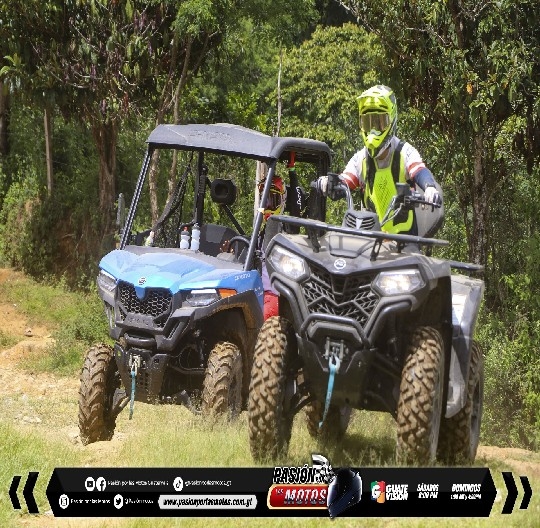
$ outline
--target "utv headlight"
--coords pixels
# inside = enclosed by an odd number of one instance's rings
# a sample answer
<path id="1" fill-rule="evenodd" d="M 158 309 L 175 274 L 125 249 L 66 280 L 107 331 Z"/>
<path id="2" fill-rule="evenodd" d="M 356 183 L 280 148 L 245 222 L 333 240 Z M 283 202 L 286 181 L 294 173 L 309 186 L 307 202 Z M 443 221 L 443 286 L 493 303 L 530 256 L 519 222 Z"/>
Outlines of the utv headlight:
<path id="1" fill-rule="evenodd" d="M 385 295 L 396 295 L 415 292 L 425 286 L 425 283 L 420 273 L 417 269 L 407 269 L 403 270 L 380 272 L 373 284 Z"/>
<path id="2" fill-rule="evenodd" d="M 97 279 L 98 286 L 107 291 L 112 293 L 116 287 L 117 282 L 115 277 L 108 273 L 103 270 L 100 270 Z"/>
<path id="3" fill-rule="evenodd" d="M 223 298 L 237 294 L 236 290 L 220 288 L 221 289 L 208 289 L 192 290 L 187 293 L 185 300 L 190 306 L 197 307 L 207 306 Z"/>
<path id="4" fill-rule="evenodd" d="M 304 259 L 280 246 L 275 246 L 268 258 L 275 269 L 279 272 L 295 280 L 298 280 L 308 275 Z"/>

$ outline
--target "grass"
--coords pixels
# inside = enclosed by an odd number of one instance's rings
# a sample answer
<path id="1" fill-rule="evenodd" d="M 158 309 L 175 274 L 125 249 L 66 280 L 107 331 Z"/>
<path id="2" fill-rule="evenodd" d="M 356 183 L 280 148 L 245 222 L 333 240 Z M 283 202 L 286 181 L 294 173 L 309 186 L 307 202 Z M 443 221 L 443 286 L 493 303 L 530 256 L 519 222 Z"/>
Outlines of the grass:
<path id="1" fill-rule="evenodd" d="M 86 349 L 94 343 L 108 340 L 108 329 L 103 310 L 103 305 L 96 292 L 76 292 L 67 290 L 63 284 L 47 284 L 39 283 L 21 274 L 14 274 L 12 278 L 0 283 L 0 296 L 4 301 L 16 305 L 17 309 L 26 317 L 30 326 L 39 324 L 47 327 L 56 342 L 48 348 L 47 354 L 33 354 L 26 359 L 24 366 L 29 370 L 41 372 L 50 372 L 60 375 L 74 375 L 80 370 Z M 0 331 L 0 346 L 8 347 L 2 344 L 4 333 Z"/>
<path id="2" fill-rule="evenodd" d="M 40 512 L 48 511 L 50 507 L 45 494 L 46 484 L 55 467 L 68 465 L 75 466 L 80 465 L 81 459 L 76 450 L 51 439 L 44 439 L 39 435 L 25 428 L 20 429 L 7 423 L 2 419 L 0 423 L 0 436 L 3 440 L 0 444 L 0 480 L 3 489 L 8 490 L 13 476 L 18 475 L 22 477 L 19 487 L 21 491 L 29 471 L 38 471 L 39 475 L 34 494 Z M 18 513 L 13 509 L 7 493 L 0 493 L 0 525 L 4 527 L 9 526 L 17 526 L 20 521 L 30 517 L 24 508 Z"/>
<path id="3" fill-rule="evenodd" d="M 44 437 L 8 424 L 0 418 L 0 430 L 3 440 L 0 450 L 0 477 L 6 489 L 13 475 L 23 475 L 23 483 L 28 471 L 40 471 L 35 497 L 41 513 L 49 509 L 45 496 L 45 488 L 54 467 L 90 466 L 133 467 L 248 467 L 254 465 L 249 452 L 246 416 L 243 412 L 238 421 L 231 423 L 219 422 L 212 424 L 195 417 L 184 408 L 136 404 L 133 420 L 128 420 L 126 411 L 120 416 L 117 432 L 124 440 L 94 444 L 86 447 L 71 445 L 63 438 Z M 382 415 L 361 412 L 355 415 L 342 449 L 324 450 L 309 438 L 298 416 L 293 432 L 290 457 L 274 463 L 303 464 L 309 461 L 311 452 L 324 452 L 334 465 L 371 466 L 394 466 L 395 462 L 392 450 L 394 429 Z M 74 526 L 152 527 L 181 526 L 210 528 L 215 526 L 238 527 L 247 526 L 310 527 L 315 520 L 286 518 L 280 519 L 222 519 L 200 518 L 156 519 L 54 519 L 41 515 L 33 517 L 40 520 L 39 526 Z M 520 511 L 517 506 L 513 514 L 508 516 L 501 514 L 506 492 L 502 490 L 501 499 L 494 504 L 490 517 L 483 519 L 385 519 L 362 519 L 361 526 L 447 527 L 455 526 L 458 521 L 464 527 L 536 527 L 540 518 L 540 501 L 534 491 L 540 488 L 540 479 L 528 474 L 533 490 L 533 496 L 528 511 Z M 0 525 L 13 526 L 33 516 L 13 512 L 5 494 L 0 496 Z M 476 465 L 483 467 L 488 462 L 497 488 L 505 491 L 501 472 L 513 469 L 499 462 L 479 460 Z M 333 521 L 339 527 L 359 526 L 359 518 L 339 518 Z M 540 464 L 540 456 L 534 455 L 536 463 Z M 383 450 L 376 449 L 382 440 Z M 55 402 L 46 402 L 52 408 Z"/>
<path id="4" fill-rule="evenodd" d="M 15 345 L 18 341 L 18 339 L 2 330 L 0 330 L 0 348 L 9 348 Z"/>

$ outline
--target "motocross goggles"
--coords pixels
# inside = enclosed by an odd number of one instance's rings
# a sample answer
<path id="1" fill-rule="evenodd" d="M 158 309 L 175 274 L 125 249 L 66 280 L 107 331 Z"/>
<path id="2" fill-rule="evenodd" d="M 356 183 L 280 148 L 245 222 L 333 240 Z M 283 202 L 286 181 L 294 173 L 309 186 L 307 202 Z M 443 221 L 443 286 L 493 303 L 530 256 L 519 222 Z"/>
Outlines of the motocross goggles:
<path id="1" fill-rule="evenodd" d="M 372 134 L 378 136 L 382 134 L 389 128 L 390 124 L 390 116 L 386 113 L 368 113 L 360 115 L 360 126 L 361 130 L 368 134 Z"/>

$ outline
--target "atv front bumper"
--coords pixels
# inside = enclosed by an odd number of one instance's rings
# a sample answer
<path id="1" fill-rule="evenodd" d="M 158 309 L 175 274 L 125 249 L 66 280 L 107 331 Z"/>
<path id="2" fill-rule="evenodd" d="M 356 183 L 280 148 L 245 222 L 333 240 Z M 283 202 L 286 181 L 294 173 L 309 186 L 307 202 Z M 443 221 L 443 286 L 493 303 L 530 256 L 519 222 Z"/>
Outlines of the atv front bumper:
<path id="1" fill-rule="evenodd" d="M 132 362 L 136 356 L 140 356 L 140 365 L 137 369 L 135 377 L 135 400 L 152 403 L 160 402 L 160 397 L 164 376 L 170 357 L 168 354 L 163 354 L 157 353 L 152 355 L 149 350 L 131 348 L 127 353 L 120 344 L 116 343 L 114 349 L 115 358 L 122 381 L 127 395 L 131 395 L 133 381 L 132 376 Z"/>

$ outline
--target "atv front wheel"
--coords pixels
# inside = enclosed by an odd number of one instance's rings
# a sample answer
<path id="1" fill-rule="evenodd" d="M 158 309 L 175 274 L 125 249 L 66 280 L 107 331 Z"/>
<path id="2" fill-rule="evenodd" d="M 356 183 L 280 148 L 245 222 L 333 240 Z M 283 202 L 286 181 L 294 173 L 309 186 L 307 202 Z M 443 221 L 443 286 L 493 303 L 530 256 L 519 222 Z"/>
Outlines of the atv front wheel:
<path id="1" fill-rule="evenodd" d="M 288 320 L 282 317 L 271 317 L 265 321 L 260 330 L 255 348 L 248 400 L 248 420 L 250 447 L 253 458 L 259 461 L 270 459 L 282 454 L 286 454 L 291 435 L 294 415 L 289 407 L 291 399 L 295 391 L 297 372 L 292 366 L 293 353 L 296 342 L 292 326 Z"/>
<path id="2" fill-rule="evenodd" d="M 117 416 L 112 413 L 115 391 L 121 387 L 121 380 L 116 363 L 112 347 L 104 344 L 99 344 L 90 348 L 87 352 L 80 377 L 79 402 L 79 411 L 78 415 L 80 436 L 81 441 L 85 445 L 98 441 L 109 440 L 113 437 Z"/>
<path id="3" fill-rule="evenodd" d="M 207 414 L 223 414 L 228 413 L 230 418 L 237 417 L 242 408 L 242 377 L 243 369 L 241 352 L 237 346 L 229 342 L 219 342 L 214 346 L 209 355 L 204 381 L 202 395 L 202 413 Z"/>
<path id="4" fill-rule="evenodd" d="M 450 418 L 442 420 L 439 442 L 439 458 L 444 462 L 451 465 L 458 463 L 464 463 L 469 464 L 474 462 L 479 442 L 483 402 L 484 372 L 484 363 L 482 351 L 477 342 L 473 341 L 471 351 L 470 368 L 465 405 L 457 414 Z"/>
<path id="5" fill-rule="evenodd" d="M 439 332 L 431 327 L 419 327 L 411 334 L 407 350 L 407 354 L 402 374 L 397 412 L 397 439 L 398 457 L 404 461 L 420 464 L 428 464 L 433 462 L 436 458 L 442 410 L 444 386 L 444 347 L 442 338 Z"/>
<path id="6" fill-rule="evenodd" d="M 305 408 L 307 429 L 312 438 L 321 440 L 324 442 L 338 442 L 342 440 L 349 424 L 352 411 L 351 407 L 347 406 L 339 407 L 335 405 L 330 405 L 325 420 L 319 429 L 319 424 L 323 417 L 324 409 L 324 404 L 317 400 L 307 403 Z"/>

